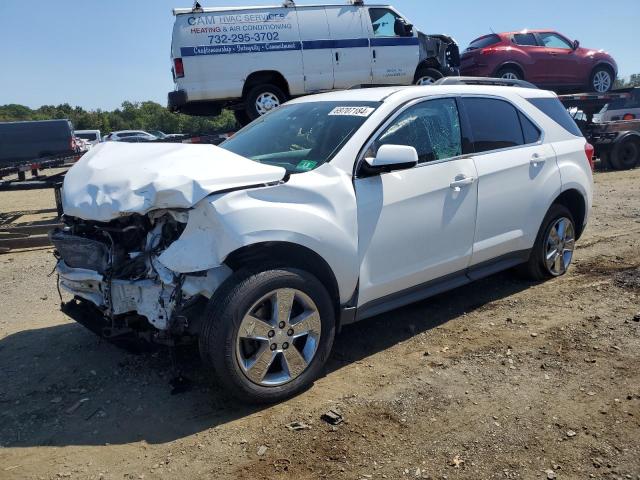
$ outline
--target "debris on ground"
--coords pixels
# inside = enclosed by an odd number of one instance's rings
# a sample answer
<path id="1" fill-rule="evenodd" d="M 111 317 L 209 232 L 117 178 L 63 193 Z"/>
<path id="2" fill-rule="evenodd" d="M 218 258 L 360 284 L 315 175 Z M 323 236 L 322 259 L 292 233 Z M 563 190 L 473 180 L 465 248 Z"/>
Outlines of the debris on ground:
<path id="1" fill-rule="evenodd" d="M 292 431 L 296 431 L 307 430 L 311 429 L 311 426 L 306 424 L 305 423 L 296 421 L 286 425 L 286 428 Z"/>
<path id="2" fill-rule="evenodd" d="M 258 456 L 262 456 L 267 452 L 268 448 L 266 445 L 261 445 L 257 450 L 257 454 Z"/>
<path id="3" fill-rule="evenodd" d="M 331 425 L 336 426 L 342 423 L 344 419 L 341 413 L 336 409 L 332 409 L 321 415 L 321 419 Z"/>

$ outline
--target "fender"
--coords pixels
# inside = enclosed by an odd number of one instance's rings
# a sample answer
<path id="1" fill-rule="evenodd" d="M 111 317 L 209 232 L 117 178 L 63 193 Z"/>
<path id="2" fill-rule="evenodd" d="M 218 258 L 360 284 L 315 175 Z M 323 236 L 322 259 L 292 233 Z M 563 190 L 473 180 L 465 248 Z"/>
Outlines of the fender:
<path id="1" fill-rule="evenodd" d="M 639 141 L 640 141 L 640 132 L 631 130 L 632 131 L 623 131 L 617 136 L 613 142 L 614 145 L 620 143 L 625 140 L 629 138 L 634 138 Z"/>
<path id="2" fill-rule="evenodd" d="M 298 244 L 311 250 L 323 259 L 331 269 L 338 285 L 341 303 L 345 303 L 352 297 L 357 285 L 359 268 L 356 198 L 350 177 L 330 164 L 326 164 L 315 171 L 299 175 L 292 175 L 289 182 L 270 187 L 245 190 L 213 195 L 203 200 L 190 211 L 187 226 L 182 234 L 158 259 L 163 265 L 176 273 L 189 273 L 205 271 L 223 264 L 228 256 L 241 248 L 265 242 L 284 242 Z"/>

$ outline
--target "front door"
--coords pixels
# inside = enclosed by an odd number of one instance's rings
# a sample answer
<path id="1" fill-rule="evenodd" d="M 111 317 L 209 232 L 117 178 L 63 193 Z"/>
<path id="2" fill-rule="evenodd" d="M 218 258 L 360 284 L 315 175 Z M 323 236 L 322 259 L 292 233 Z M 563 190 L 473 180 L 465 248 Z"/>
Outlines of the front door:
<path id="1" fill-rule="evenodd" d="M 368 9 L 368 26 L 371 39 L 372 71 L 374 84 L 395 84 L 408 85 L 413 83 L 420 55 L 419 40 L 416 33 L 409 34 L 404 26 L 408 23 L 394 11 L 389 8 L 373 7 Z"/>
<path id="2" fill-rule="evenodd" d="M 327 6 L 326 10 L 329 26 L 330 42 L 317 41 L 317 45 L 307 44 L 303 48 L 330 48 L 332 54 L 334 78 L 334 89 L 348 88 L 358 85 L 371 84 L 371 55 L 368 36 L 362 16 L 363 9 L 356 6 Z"/>
<path id="3" fill-rule="evenodd" d="M 358 210 L 359 247 L 361 267 L 358 306 L 371 305 L 396 294 L 401 295 L 413 287 L 421 287 L 431 281 L 464 271 L 471 260 L 477 203 L 477 176 L 473 159 L 462 156 L 461 128 L 455 99 L 446 98 L 423 101 L 400 112 L 371 144 L 365 156 L 374 156 L 379 146 L 387 144 L 413 146 L 418 152 L 420 164 L 413 168 L 355 180 Z"/>

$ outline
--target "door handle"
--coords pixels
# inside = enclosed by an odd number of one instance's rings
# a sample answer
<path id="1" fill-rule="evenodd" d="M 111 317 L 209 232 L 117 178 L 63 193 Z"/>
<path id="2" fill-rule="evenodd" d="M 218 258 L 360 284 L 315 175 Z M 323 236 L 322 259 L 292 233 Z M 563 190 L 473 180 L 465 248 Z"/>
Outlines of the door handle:
<path id="1" fill-rule="evenodd" d="M 550 52 L 548 53 L 552 56 L 556 56 L 559 55 L 555 52 Z"/>
<path id="2" fill-rule="evenodd" d="M 335 58 L 336 62 L 339 62 L 339 52 L 335 52 Z"/>
<path id="3" fill-rule="evenodd" d="M 377 58 L 377 54 L 375 49 L 374 48 L 372 52 L 373 54 L 373 59 L 375 60 Z"/>
<path id="4" fill-rule="evenodd" d="M 473 184 L 475 181 L 475 177 L 459 176 L 458 175 L 450 184 L 450 188 L 451 188 L 456 192 L 460 192 L 462 187 L 468 186 Z"/>
<path id="5" fill-rule="evenodd" d="M 531 158 L 530 163 L 532 166 L 536 167 L 545 163 L 547 159 L 539 154 L 538 153 L 534 153 Z"/>

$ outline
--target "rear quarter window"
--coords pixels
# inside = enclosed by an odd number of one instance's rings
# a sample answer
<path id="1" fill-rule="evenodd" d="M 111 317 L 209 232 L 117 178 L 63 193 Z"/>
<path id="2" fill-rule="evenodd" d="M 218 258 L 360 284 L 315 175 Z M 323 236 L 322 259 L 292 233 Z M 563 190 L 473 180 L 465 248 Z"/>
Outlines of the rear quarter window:
<path id="1" fill-rule="evenodd" d="M 570 115 L 565 108 L 557 98 L 532 98 L 527 100 L 568 132 L 576 136 L 582 137 L 583 135 L 574 120 Z"/>
<path id="2" fill-rule="evenodd" d="M 499 36 L 495 34 L 490 34 L 492 35 L 487 35 L 476 39 L 471 42 L 467 50 L 473 50 L 483 48 L 500 42 L 501 40 Z"/>

